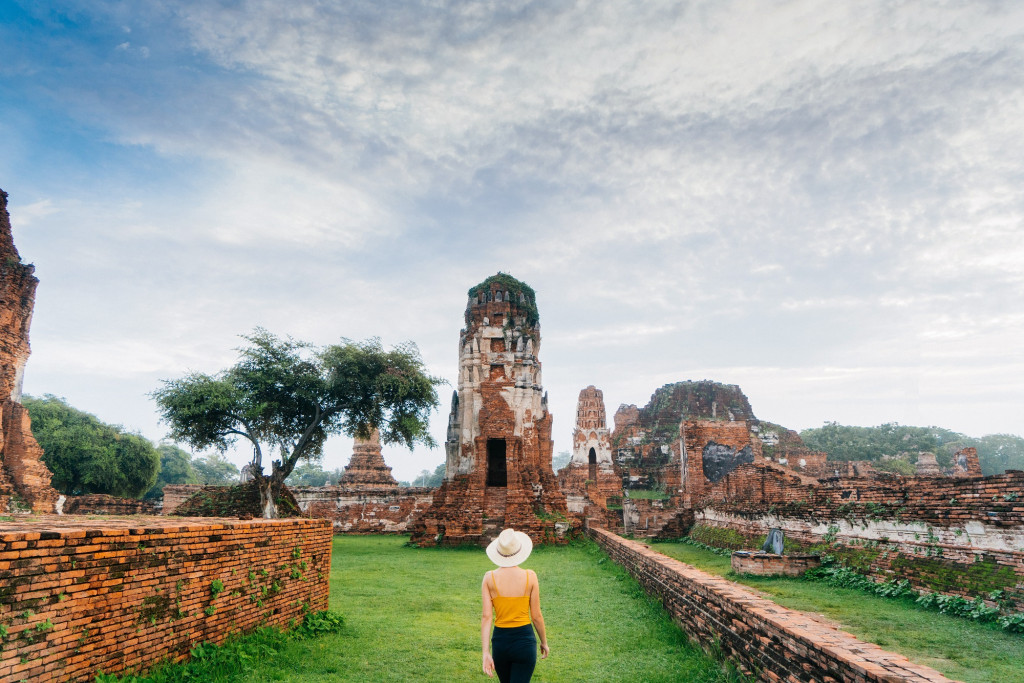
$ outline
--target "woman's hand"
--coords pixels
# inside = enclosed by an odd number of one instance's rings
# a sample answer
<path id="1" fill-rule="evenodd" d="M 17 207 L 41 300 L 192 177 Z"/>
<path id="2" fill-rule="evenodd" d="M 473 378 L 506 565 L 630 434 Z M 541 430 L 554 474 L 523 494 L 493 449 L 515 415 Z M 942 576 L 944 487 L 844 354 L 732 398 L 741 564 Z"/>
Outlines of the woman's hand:
<path id="1" fill-rule="evenodd" d="M 550 653 L 548 643 L 543 641 L 540 645 L 541 653 L 541 659 L 546 659 Z"/>
<path id="2" fill-rule="evenodd" d="M 483 655 L 482 668 L 483 666 L 483 672 L 490 677 L 493 677 L 495 672 L 494 663 L 492 656 L 488 653 Z"/>

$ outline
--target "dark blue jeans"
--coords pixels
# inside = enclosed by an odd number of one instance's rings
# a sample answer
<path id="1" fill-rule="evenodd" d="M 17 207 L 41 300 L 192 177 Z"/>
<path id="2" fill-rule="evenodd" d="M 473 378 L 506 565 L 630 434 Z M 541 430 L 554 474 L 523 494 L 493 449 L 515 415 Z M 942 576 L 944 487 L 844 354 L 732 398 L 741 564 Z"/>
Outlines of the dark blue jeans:
<path id="1" fill-rule="evenodd" d="M 507 628 L 494 627 L 492 635 L 492 656 L 500 683 L 529 683 L 537 661 L 537 644 L 532 623 L 521 627 Z"/>

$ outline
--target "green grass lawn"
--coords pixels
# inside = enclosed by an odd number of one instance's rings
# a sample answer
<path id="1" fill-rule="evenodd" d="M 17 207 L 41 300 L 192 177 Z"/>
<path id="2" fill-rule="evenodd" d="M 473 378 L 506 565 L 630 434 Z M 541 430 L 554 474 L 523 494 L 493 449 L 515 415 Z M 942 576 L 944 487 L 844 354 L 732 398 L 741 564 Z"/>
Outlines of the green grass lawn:
<path id="1" fill-rule="evenodd" d="M 345 616 L 343 631 L 311 640 L 288 641 L 276 647 L 276 655 L 260 658 L 245 675 L 230 679 L 244 681 L 489 681 L 480 669 L 480 580 L 492 566 L 481 549 L 420 549 L 405 547 L 405 536 L 348 536 L 335 538 L 331 577 L 331 609 Z M 539 662 L 533 681 L 729 681 L 738 679 L 698 648 L 690 644 L 657 603 L 648 599 L 635 581 L 590 542 L 580 542 L 568 547 L 537 547 L 525 565 L 538 573 L 552 656 Z"/>
<path id="2" fill-rule="evenodd" d="M 790 578 L 771 578 L 736 575 L 731 572 L 730 559 L 686 543 L 651 543 L 652 549 L 714 574 L 720 575 L 758 590 L 785 607 L 822 615 L 837 626 L 863 640 L 873 642 L 889 650 L 901 653 L 916 662 L 935 668 L 950 678 L 967 682 L 993 682 L 1024 681 L 1024 637 L 1007 633 L 990 624 L 981 624 L 927 610 L 907 601 L 892 600 L 847 588 L 834 588 L 819 582 Z"/>

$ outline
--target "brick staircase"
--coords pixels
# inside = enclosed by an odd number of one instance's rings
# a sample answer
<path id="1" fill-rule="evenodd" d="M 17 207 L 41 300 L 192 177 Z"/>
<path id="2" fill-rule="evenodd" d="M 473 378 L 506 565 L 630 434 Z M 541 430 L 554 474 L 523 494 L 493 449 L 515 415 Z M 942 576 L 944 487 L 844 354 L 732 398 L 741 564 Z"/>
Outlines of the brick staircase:
<path id="1" fill-rule="evenodd" d="M 507 489 L 503 487 L 487 487 L 485 491 L 482 534 L 486 539 L 494 539 L 504 527 Z"/>

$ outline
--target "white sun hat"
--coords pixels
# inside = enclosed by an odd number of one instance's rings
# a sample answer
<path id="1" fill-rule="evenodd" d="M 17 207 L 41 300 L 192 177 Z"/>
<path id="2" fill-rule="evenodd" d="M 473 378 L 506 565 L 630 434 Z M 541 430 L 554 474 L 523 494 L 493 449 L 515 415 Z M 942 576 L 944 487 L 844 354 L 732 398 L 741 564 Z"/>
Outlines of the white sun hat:
<path id="1" fill-rule="evenodd" d="M 507 567 L 516 566 L 525 561 L 532 551 L 533 544 L 531 538 L 526 534 L 509 528 L 503 530 L 495 540 L 490 543 L 486 549 L 487 556 L 496 565 L 500 567 Z"/>

